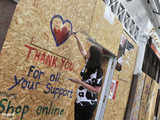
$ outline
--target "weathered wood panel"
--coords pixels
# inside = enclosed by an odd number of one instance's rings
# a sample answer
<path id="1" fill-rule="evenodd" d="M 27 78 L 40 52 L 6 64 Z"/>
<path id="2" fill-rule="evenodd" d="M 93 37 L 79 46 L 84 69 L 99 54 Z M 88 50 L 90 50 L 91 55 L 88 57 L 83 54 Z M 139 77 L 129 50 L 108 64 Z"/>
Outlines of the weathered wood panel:
<path id="1" fill-rule="evenodd" d="M 149 94 L 149 95 L 146 106 L 146 113 L 145 120 L 153 120 L 154 119 L 154 115 L 156 100 L 159 86 L 158 83 L 154 80 L 153 80 Z"/>
<path id="2" fill-rule="evenodd" d="M 147 106 L 146 106 L 149 95 L 150 90 L 152 83 L 152 78 L 145 74 L 146 77 L 143 90 L 142 97 L 141 98 L 141 102 L 139 114 L 139 118 L 137 119 L 141 120 L 145 120 Z"/>

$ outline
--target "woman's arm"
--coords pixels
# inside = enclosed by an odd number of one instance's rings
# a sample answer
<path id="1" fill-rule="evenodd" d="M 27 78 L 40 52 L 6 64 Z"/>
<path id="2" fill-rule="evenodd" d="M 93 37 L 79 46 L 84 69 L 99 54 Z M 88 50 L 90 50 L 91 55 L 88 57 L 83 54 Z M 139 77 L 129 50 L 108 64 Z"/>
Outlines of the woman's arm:
<path id="1" fill-rule="evenodd" d="M 86 59 L 87 53 L 85 50 L 78 37 L 74 34 L 75 39 L 76 38 L 79 50 L 80 50 L 80 52 L 85 59 Z"/>
<path id="2" fill-rule="evenodd" d="M 100 93 L 101 89 L 101 87 L 99 86 L 94 87 L 82 81 L 81 81 L 80 85 L 81 83 L 81 85 L 89 90 L 91 90 L 93 92 Z"/>
<path id="3" fill-rule="evenodd" d="M 93 92 L 100 93 L 101 89 L 101 87 L 99 86 L 94 87 L 80 80 L 76 79 L 68 79 L 75 83 L 79 84 L 91 91 Z"/>

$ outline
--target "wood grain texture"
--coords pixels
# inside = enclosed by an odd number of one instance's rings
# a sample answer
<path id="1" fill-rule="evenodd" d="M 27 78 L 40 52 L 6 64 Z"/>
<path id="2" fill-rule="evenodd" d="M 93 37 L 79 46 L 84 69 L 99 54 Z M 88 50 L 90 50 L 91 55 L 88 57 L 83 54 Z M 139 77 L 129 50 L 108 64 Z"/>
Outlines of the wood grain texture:
<path id="1" fill-rule="evenodd" d="M 53 36 L 51 32 L 50 23 L 51 18 L 55 15 L 58 14 L 62 16 L 64 20 L 67 19 L 71 21 L 73 26 L 73 31 L 80 31 L 82 30 L 88 32 L 92 14 L 93 9 L 96 0 L 91 1 L 87 0 L 72 0 L 68 1 L 62 0 L 32 0 L 28 1 L 24 0 L 21 0 L 17 6 L 15 13 L 13 17 L 1 54 L 0 59 L 0 73 L 1 87 L 0 91 L 8 92 L 6 94 L 16 94 L 16 99 L 9 98 L 4 96 L 0 96 L 0 100 L 7 98 L 8 102 L 3 102 L 5 109 L 3 113 L 7 110 L 7 106 L 9 102 L 9 100 L 14 107 L 21 106 L 29 105 L 29 110 L 23 117 L 23 120 L 64 120 L 73 120 L 74 114 L 74 106 L 73 104 L 75 100 L 76 94 L 77 85 L 68 81 L 68 78 L 76 78 L 81 79 L 79 74 L 85 62 L 78 49 L 76 41 L 74 37 L 72 36 L 63 44 L 58 47 L 56 45 Z M 51 89 L 51 85 L 53 89 L 56 88 L 70 90 L 68 95 L 59 97 L 59 99 L 57 95 L 54 99 L 54 94 L 45 94 L 44 91 L 48 91 L 47 86 L 48 83 L 50 83 L 48 87 Z M 38 70 L 44 72 L 40 79 L 34 79 L 32 71 L 28 77 L 29 70 L 32 65 Z M 47 59 L 47 56 L 57 58 L 55 66 L 50 66 L 44 62 L 44 58 Z M 81 41 L 87 50 L 91 44 L 86 40 L 86 36 L 79 33 L 78 36 Z M 61 73 L 59 82 L 50 81 L 50 75 L 52 74 L 56 75 L 58 71 Z M 40 82 L 36 89 L 30 90 L 25 86 L 28 82 L 33 83 Z M 62 59 L 70 63 L 66 63 L 66 69 L 70 64 L 74 64 L 73 70 L 64 69 L 65 66 L 61 67 L 62 63 Z M 50 108 L 52 102 L 52 105 L 52 114 L 46 113 L 46 111 L 42 110 L 41 107 L 46 107 Z M 15 75 L 18 80 L 23 80 L 21 82 L 10 90 L 7 89 L 15 84 Z M 61 115 L 54 111 L 53 110 L 57 108 L 64 110 L 63 114 Z M 22 116 L 20 113 L 14 115 L 14 120 L 19 120 Z M 9 119 L 5 115 L 0 114 L 1 119 Z M 73 91 L 71 99 L 69 95 L 71 95 L 71 91 Z M 25 46 L 28 45 L 32 50 Z M 28 54 L 30 56 L 27 58 Z M 9 113 L 12 111 L 10 109 Z M 31 53 L 28 52 L 31 50 Z"/>
<path id="2" fill-rule="evenodd" d="M 123 28 L 121 24 L 117 18 L 115 18 L 114 23 L 115 24 L 110 24 L 104 17 L 105 7 L 106 7 L 104 2 L 102 0 L 98 0 L 96 4 L 95 12 L 93 18 L 92 24 L 90 30 L 90 35 L 97 40 L 95 41 L 97 42 L 102 45 L 102 46 L 110 51 L 114 54 L 117 55 L 118 53 L 118 51 L 120 40 L 121 35 L 123 31 Z"/>

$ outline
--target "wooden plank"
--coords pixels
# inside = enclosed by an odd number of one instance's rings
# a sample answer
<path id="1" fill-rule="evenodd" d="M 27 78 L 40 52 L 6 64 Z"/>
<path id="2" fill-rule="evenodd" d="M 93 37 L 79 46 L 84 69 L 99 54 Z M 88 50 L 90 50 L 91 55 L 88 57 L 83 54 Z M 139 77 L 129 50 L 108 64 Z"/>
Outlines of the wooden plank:
<path id="1" fill-rule="evenodd" d="M 156 100 L 159 86 L 157 82 L 154 80 L 153 81 L 149 95 L 149 98 L 146 105 L 147 105 L 146 108 L 147 106 L 146 113 L 145 120 L 153 120 L 154 119 L 154 115 Z"/>
<path id="2" fill-rule="evenodd" d="M 139 118 L 137 119 L 141 120 L 145 120 L 147 106 L 146 105 L 148 100 L 149 94 L 151 88 L 152 82 L 152 78 L 150 76 L 146 75 L 146 77 L 145 81 L 142 95 L 141 100 L 140 110 L 139 113 Z"/>

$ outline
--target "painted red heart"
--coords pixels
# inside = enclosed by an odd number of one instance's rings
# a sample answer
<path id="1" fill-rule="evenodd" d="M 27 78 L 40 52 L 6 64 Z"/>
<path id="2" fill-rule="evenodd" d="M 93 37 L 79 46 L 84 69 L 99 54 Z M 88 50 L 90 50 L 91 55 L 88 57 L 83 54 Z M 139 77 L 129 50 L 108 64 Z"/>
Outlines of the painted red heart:
<path id="1" fill-rule="evenodd" d="M 67 20 L 63 20 L 63 17 L 59 15 L 54 15 L 56 16 L 53 16 L 50 22 L 50 26 L 52 34 L 56 43 L 56 45 L 57 47 L 64 43 L 69 37 L 69 32 L 72 33 L 72 25 L 71 21 Z M 56 19 L 60 19 L 61 20 L 63 25 L 64 25 L 62 29 L 58 29 L 54 26 L 53 21 Z M 65 25 L 66 23 L 70 25 L 70 28 L 67 28 Z"/>
<path id="2" fill-rule="evenodd" d="M 69 36 L 69 32 L 66 26 L 65 26 L 60 30 L 61 29 L 56 29 L 56 27 L 54 27 L 54 31 L 56 39 L 58 43 L 58 44 L 62 44 L 65 40 L 67 40 Z"/>

